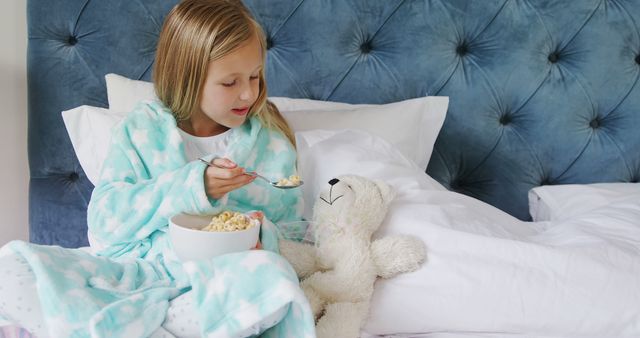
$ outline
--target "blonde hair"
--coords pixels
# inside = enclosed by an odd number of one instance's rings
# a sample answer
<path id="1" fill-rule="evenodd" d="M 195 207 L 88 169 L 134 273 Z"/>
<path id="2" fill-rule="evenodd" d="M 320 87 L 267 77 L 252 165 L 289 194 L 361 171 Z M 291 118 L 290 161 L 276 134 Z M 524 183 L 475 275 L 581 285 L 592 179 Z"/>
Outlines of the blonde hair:
<path id="1" fill-rule="evenodd" d="M 254 36 L 258 38 L 262 51 L 262 60 L 264 65 L 266 56 L 266 38 L 260 26 L 240 0 L 184 0 L 175 6 L 166 17 L 160 34 L 153 73 L 155 91 L 158 97 L 173 113 L 178 122 L 188 119 L 199 107 L 209 63 L 225 56 L 240 47 Z M 256 116 L 266 128 L 282 132 L 295 147 L 295 138 L 292 130 L 275 105 L 267 100 L 267 89 L 263 66 L 259 75 L 259 91 L 257 99 L 249 110 L 248 117 Z"/>

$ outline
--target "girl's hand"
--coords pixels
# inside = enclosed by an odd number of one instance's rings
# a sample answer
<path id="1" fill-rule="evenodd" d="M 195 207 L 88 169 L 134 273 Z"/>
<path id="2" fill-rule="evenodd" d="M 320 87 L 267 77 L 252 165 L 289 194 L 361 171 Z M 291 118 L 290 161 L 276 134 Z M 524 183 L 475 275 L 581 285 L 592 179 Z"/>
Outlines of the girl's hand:
<path id="1" fill-rule="evenodd" d="M 261 211 L 253 211 L 249 213 L 248 212 L 248 216 L 255 219 L 259 220 L 261 224 L 264 220 L 264 213 Z"/>
<path id="2" fill-rule="evenodd" d="M 250 250 L 259 250 L 263 249 L 262 244 L 261 246 L 261 242 L 259 239 L 258 242 L 257 242 L 255 247 Z"/>
<path id="3" fill-rule="evenodd" d="M 248 214 L 248 216 L 252 218 L 257 219 L 262 223 L 264 220 L 264 213 L 261 211 L 253 211 Z M 252 250 L 259 250 L 263 248 L 261 242 L 259 238 L 258 241 L 256 245 Z"/>
<path id="4" fill-rule="evenodd" d="M 256 177 L 249 175 L 244 175 L 244 168 L 236 166 L 238 165 L 231 160 L 224 158 L 217 158 L 212 161 L 213 166 L 208 166 L 205 171 L 204 176 L 205 191 L 208 196 L 215 199 L 219 199 L 229 192 L 239 188 L 253 181 Z"/>

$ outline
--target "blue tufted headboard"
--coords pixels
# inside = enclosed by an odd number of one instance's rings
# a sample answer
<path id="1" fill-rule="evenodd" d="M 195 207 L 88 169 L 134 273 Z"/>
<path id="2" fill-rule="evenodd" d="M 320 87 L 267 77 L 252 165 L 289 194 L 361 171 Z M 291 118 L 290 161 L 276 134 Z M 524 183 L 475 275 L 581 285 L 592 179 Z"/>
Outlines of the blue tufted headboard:
<path id="1" fill-rule="evenodd" d="M 268 34 L 267 72 L 270 95 L 308 98 L 356 103 L 385 103 L 429 94 L 451 97 L 447 117 L 426 172 L 451 189 L 481 199 L 523 219 L 528 219 L 527 190 L 542 184 L 639 181 L 640 168 L 640 0 L 624 0 L 244 0 Z M 150 80 L 156 40 L 164 16 L 178 0 L 28 0 L 29 161 L 30 165 L 30 237 L 33 242 L 73 247 L 86 245 L 86 209 L 92 187 L 79 166 L 59 113 L 82 104 L 107 107 L 104 74 L 112 72 L 139 79 Z"/>

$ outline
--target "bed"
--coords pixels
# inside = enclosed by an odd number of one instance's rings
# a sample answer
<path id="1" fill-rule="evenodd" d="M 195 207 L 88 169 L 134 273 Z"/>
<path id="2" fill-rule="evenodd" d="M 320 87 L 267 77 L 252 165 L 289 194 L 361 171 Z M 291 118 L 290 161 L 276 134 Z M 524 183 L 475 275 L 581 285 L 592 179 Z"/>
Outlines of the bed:
<path id="1" fill-rule="evenodd" d="M 535 235 L 549 228 L 553 219 L 533 218 L 529 208 L 542 198 L 530 190 L 571 184 L 588 187 L 595 183 L 619 183 L 631 188 L 611 197 L 616 188 L 605 187 L 609 209 L 588 220 L 618 219 L 619 212 L 625 212 L 626 226 L 612 226 L 623 251 L 601 251 L 613 255 L 599 267 L 615 265 L 621 279 L 610 279 L 623 291 L 637 297 L 637 263 L 640 238 L 628 224 L 640 224 L 636 205 L 627 197 L 635 195 L 640 172 L 640 2 L 632 0 L 545 1 L 541 0 L 405 0 L 387 1 L 347 0 L 244 0 L 268 35 L 267 76 L 270 96 L 283 98 L 279 103 L 294 110 L 343 111 L 385 106 L 391 126 L 402 108 L 388 105 L 425 96 L 449 97 L 446 118 L 429 148 L 428 164 L 418 169 L 425 178 L 417 178 L 402 170 L 393 173 L 411 178 L 396 184 L 422 183 L 439 194 L 404 196 L 413 200 L 423 198 L 422 208 L 407 212 L 434 223 L 461 221 L 453 228 L 471 236 L 491 235 L 501 241 L 471 243 L 461 237 L 447 249 L 469 258 L 488 246 L 496 256 L 484 257 L 490 261 L 523 250 L 513 243 L 527 236 L 526 248 L 536 242 L 545 248 L 566 244 L 570 235 L 585 236 L 575 218 L 562 220 L 566 226 L 547 236 Z M 61 113 L 83 105 L 109 108 L 105 74 L 115 73 L 133 80 L 150 81 L 156 41 L 164 17 L 177 0 L 148 1 L 28 0 L 28 138 L 30 171 L 29 214 L 30 242 L 76 248 L 87 245 L 86 210 L 93 186 L 77 157 Z M 522 290 L 505 291 L 498 279 L 510 278 L 507 272 L 482 279 L 474 275 L 473 259 L 457 267 L 459 279 L 433 280 L 432 275 L 452 273 L 437 257 L 437 243 L 427 243 L 428 250 L 436 251 L 433 269 L 418 276 L 429 280 L 402 278 L 379 284 L 380 291 L 411 287 L 438 294 L 449 285 L 476 295 L 482 286 L 496 286 L 489 294 L 502 298 L 473 299 L 466 305 L 445 297 L 435 298 L 443 304 L 425 303 L 434 309 L 397 319 L 433 323 L 395 331 L 379 322 L 366 326 L 371 334 L 406 334 L 433 336 L 486 334 L 500 337 L 526 333 L 542 336 L 564 335 L 629 336 L 640 334 L 640 313 L 629 310 L 621 317 L 609 319 L 607 310 L 619 306 L 630 310 L 632 297 L 621 303 L 578 303 L 602 307 L 603 311 L 581 312 L 582 319 L 596 317 L 602 321 L 590 324 L 566 314 L 579 306 L 553 305 L 562 318 L 555 322 L 539 314 L 548 303 L 540 299 L 532 311 Z M 545 251 L 527 266 L 543 271 L 545 261 L 561 260 L 567 270 L 572 262 L 557 253 Z M 355 138 L 346 131 L 323 144 L 307 145 L 307 156 L 324 153 L 335 140 Z M 432 230 L 430 239 L 445 235 L 425 225 L 413 224 L 400 230 L 418 232 Z M 444 303 L 461 313 L 459 321 L 436 314 Z M 503 299 L 521 295 L 519 318 Z M 336 168 L 322 167 L 322 163 L 310 162 L 307 172 L 318 170 L 339 174 Z M 361 160 L 359 171 L 373 173 L 375 159 Z M 380 163 L 392 164 L 393 153 L 378 152 Z M 518 276 L 518 260 L 507 263 L 511 276 Z M 587 273 L 576 275 L 569 285 L 594 277 Z M 399 210 L 389 220 L 410 223 Z M 598 251 L 586 253 L 589 262 L 598 261 Z M 389 312 L 376 312 L 375 301 L 371 316 L 389 316 Z M 495 319 L 502 314 L 514 320 L 507 323 Z M 410 294 L 398 298 L 398 303 L 412 299 Z M 329 110 L 321 101 L 337 103 Z M 582 209 L 573 216 L 583 216 L 589 209 Z M 460 225 L 471 218 L 479 223 Z M 334 154 L 336 160 L 344 160 L 344 154 Z M 579 247 L 593 241 L 575 241 Z M 524 328 L 522 323 L 543 323 Z M 586 193 L 580 189 L 568 196 Z M 590 236 L 603 229 L 595 227 Z M 491 312 L 494 317 L 477 314 Z"/>

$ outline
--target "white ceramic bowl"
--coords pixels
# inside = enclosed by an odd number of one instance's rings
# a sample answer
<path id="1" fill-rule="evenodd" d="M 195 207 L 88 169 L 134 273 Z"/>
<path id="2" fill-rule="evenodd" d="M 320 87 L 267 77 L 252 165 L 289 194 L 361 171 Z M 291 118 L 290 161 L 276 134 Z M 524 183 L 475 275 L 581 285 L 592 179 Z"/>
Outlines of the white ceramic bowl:
<path id="1" fill-rule="evenodd" d="M 176 255 L 183 261 L 207 259 L 229 253 L 244 251 L 255 247 L 259 237 L 260 225 L 256 225 L 246 230 L 226 232 L 213 232 L 200 230 L 209 224 L 214 215 L 191 215 L 182 213 L 174 216 L 170 219 L 169 226 L 169 238 Z"/>

